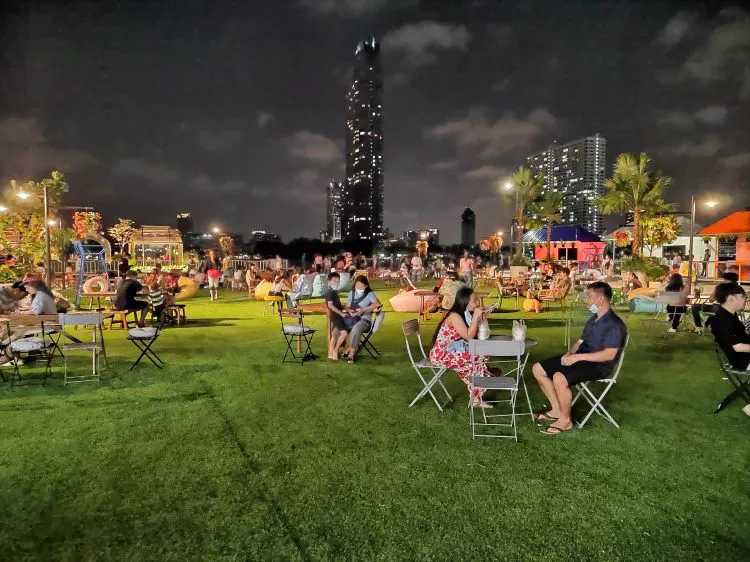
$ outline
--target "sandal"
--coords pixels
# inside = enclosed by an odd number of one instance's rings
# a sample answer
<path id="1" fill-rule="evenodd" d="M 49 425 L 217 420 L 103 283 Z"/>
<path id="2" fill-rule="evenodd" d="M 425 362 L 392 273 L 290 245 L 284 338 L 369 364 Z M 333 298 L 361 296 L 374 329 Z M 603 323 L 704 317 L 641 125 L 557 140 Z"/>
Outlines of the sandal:
<path id="1" fill-rule="evenodd" d="M 545 412 L 541 412 L 534 417 L 535 421 L 539 426 L 543 423 L 553 423 L 558 420 L 558 418 L 550 416 Z"/>
<path id="2" fill-rule="evenodd" d="M 570 428 L 565 429 L 557 426 L 551 425 L 544 429 L 540 431 L 543 435 L 554 436 L 564 433 L 572 431 L 573 425 L 571 424 Z"/>

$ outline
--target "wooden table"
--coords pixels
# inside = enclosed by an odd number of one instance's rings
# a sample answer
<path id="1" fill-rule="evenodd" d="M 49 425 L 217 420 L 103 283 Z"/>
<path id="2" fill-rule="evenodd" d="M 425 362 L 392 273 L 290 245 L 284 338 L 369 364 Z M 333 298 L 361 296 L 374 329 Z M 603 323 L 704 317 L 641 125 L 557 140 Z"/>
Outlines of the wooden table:
<path id="1" fill-rule="evenodd" d="M 416 296 L 420 297 L 419 317 L 419 321 L 422 322 L 429 320 L 429 312 L 425 305 L 425 301 L 427 297 L 438 297 L 439 299 L 439 294 L 432 291 L 424 290 L 414 290 L 412 294 Z"/>
<path id="2" fill-rule="evenodd" d="M 100 292 L 82 293 L 82 297 L 89 299 L 89 304 L 88 308 L 90 311 L 93 307 L 93 302 L 95 298 L 97 307 L 98 308 L 102 308 L 101 303 L 102 298 L 111 299 L 118 294 L 114 291 L 102 291 Z"/>

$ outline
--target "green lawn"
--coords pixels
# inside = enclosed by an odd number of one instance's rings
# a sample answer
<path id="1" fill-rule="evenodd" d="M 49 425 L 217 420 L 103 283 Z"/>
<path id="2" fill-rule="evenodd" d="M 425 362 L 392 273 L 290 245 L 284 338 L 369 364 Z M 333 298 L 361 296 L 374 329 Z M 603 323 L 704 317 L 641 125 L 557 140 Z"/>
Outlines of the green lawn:
<path id="1" fill-rule="evenodd" d="M 717 370 L 710 337 L 686 335 L 670 340 L 645 335 L 637 319 L 627 317 L 633 338 L 619 382 L 606 405 L 623 427 L 619 431 L 597 418 L 584 429 L 552 439 L 540 434 L 527 418 L 520 423 L 519 443 L 505 440 L 470 441 L 464 388 L 452 374 L 445 379 L 456 403 L 441 415 L 429 400 L 406 409 L 420 385 L 406 361 L 399 324 L 410 316 L 390 313 L 375 340 L 384 356 L 378 361 L 367 358 L 352 366 L 320 360 L 300 366 L 279 364 L 284 349 L 276 318 L 263 315 L 263 305 L 226 293 L 219 303 L 209 303 L 205 297 L 188 302 L 189 325 L 166 330 L 156 346 L 169 365 L 161 372 L 147 363 L 130 373 L 127 369 L 135 351 L 119 329 L 105 332 L 112 367 L 104 382 L 63 388 L 60 369 L 46 387 L 0 388 L 0 507 L 0 560 L 702 560 L 750 560 L 750 420 L 735 403 L 717 416 L 710 411 L 729 389 Z M 562 330 L 547 312 L 531 322 L 529 335 L 540 340 L 533 359 L 561 351 Z M 325 357 L 324 338 L 318 333 L 314 349 Z M 87 365 L 82 358 L 72 366 L 83 371 Z M 540 407 L 540 394 L 533 388 L 532 400 Z M 435 321 L 422 328 L 429 338 Z"/>

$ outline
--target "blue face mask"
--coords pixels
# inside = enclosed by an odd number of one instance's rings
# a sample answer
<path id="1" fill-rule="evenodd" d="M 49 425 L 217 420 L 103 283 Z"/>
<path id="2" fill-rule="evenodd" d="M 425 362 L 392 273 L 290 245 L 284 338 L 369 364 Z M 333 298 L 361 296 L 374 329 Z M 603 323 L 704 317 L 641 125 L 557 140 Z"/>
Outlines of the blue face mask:
<path id="1" fill-rule="evenodd" d="M 598 310 L 598 306 L 594 303 L 592 303 L 589 307 L 590 312 L 593 314 L 598 314 L 599 308 Z"/>

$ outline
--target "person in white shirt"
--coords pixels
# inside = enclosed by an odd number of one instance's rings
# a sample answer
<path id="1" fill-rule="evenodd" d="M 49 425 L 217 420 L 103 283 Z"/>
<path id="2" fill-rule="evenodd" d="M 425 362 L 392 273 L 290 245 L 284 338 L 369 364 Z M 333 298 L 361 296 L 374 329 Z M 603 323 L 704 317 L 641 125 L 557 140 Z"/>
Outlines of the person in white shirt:
<path id="1" fill-rule="evenodd" d="M 413 282 L 417 283 L 421 280 L 423 269 L 423 263 L 421 258 L 417 253 L 411 258 L 412 278 Z"/>
<path id="2" fill-rule="evenodd" d="M 28 281 L 25 286 L 28 293 L 32 296 L 31 309 L 31 313 L 35 315 L 44 315 L 57 314 L 57 309 L 54 297 L 49 289 L 43 281 L 39 280 Z"/>

